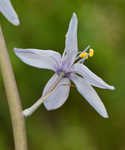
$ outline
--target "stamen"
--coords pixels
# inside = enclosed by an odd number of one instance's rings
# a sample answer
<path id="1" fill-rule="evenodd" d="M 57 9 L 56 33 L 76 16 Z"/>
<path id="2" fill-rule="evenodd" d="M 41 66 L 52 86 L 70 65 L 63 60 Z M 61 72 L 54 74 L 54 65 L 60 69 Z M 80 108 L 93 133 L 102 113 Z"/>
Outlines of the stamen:
<path id="1" fill-rule="evenodd" d="M 91 47 L 89 45 L 82 52 L 80 51 L 77 53 L 77 57 L 75 59 L 76 62 L 79 58 L 83 58 L 86 57 L 89 54 L 87 53 L 87 55 L 86 55 L 86 51 Z M 85 54 L 84 53 L 85 53 Z M 85 55 L 85 56 L 84 55 Z"/>
<path id="2" fill-rule="evenodd" d="M 81 58 L 83 58 L 87 56 L 89 54 L 86 52 L 82 53 L 78 56 Z"/>
<path id="3" fill-rule="evenodd" d="M 90 50 L 90 45 L 88 45 L 83 51 L 83 53 L 87 51 L 89 48 Z"/>
<path id="4" fill-rule="evenodd" d="M 91 48 L 89 51 L 89 55 L 91 58 L 94 54 L 94 50 Z"/>
<path id="5" fill-rule="evenodd" d="M 89 44 L 82 52 L 78 52 L 78 54 L 75 60 L 78 60 L 80 57 L 80 61 L 79 59 L 78 63 L 85 63 L 83 62 L 89 58 L 87 57 L 92 57 L 94 54 L 94 50 L 91 48 L 90 48 Z M 87 51 L 87 50 L 89 50 L 88 54 Z M 79 55 L 79 53 L 80 53 L 80 54 Z"/>
<path id="6" fill-rule="evenodd" d="M 84 63 L 84 61 L 88 59 L 89 53 L 87 53 L 87 55 L 81 58 L 78 62 L 79 63 Z M 80 56 L 79 55 L 79 57 L 80 57 Z"/>
<path id="7" fill-rule="evenodd" d="M 89 50 L 89 53 L 85 52 L 81 53 L 79 56 L 79 57 L 84 59 L 88 59 L 88 56 L 92 57 L 94 55 L 94 51 L 91 47 Z"/>

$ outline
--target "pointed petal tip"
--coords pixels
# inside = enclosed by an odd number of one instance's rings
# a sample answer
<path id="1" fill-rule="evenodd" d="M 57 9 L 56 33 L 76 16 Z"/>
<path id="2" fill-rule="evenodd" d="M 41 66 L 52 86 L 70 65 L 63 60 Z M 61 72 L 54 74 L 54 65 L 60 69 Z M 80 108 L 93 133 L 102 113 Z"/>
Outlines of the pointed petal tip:
<path id="1" fill-rule="evenodd" d="M 77 16 L 75 12 L 74 12 L 72 16 L 73 17 L 76 19 L 77 19 Z"/>
<path id="2" fill-rule="evenodd" d="M 115 87 L 113 86 L 111 86 L 111 90 L 115 90 Z"/>
<path id="3" fill-rule="evenodd" d="M 98 113 L 104 118 L 109 118 L 108 112 L 107 111 L 104 105 L 103 104 L 102 109 L 100 106 L 100 111 L 97 110 Z"/>
<path id="4" fill-rule="evenodd" d="M 103 118 L 107 118 L 108 120 L 109 116 L 107 112 L 103 113 L 102 116 Z"/>
<path id="5" fill-rule="evenodd" d="M 88 102 L 103 118 L 108 118 L 108 114 L 106 109 L 104 105 L 94 89 L 92 87 L 86 80 L 76 75 L 72 75 L 71 78 L 71 80 L 75 83 L 76 87 L 79 92 Z"/>
<path id="6" fill-rule="evenodd" d="M 77 16 L 75 12 L 73 12 L 73 16 Z"/>
<path id="7" fill-rule="evenodd" d="M 13 50 L 15 54 L 15 55 L 19 57 L 20 52 L 22 52 L 24 50 L 19 48 L 14 48 Z"/>
<path id="8" fill-rule="evenodd" d="M 19 48 L 14 48 L 13 50 L 16 56 L 19 57 L 19 51 L 20 53 Z"/>
<path id="9" fill-rule="evenodd" d="M 20 48 L 14 48 L 14 51 L 17 52 L 20 50 L 24 50 Z"/>
<path id="10" fill-rule="evenodd" d="M 109 116 L 106 109 L 104 105 L 102 106 L 104 107 L 100 108 L 99 112 L 96 108 L 96 110 L 99 114 L 100 115 L 104 118 L 109 118 Z"/>
<path id="11" fill-rule="evenodd" d="M 20 24 L 20 22 L 18 18 L 14 19 L 12 22 L 15 26 L 19 26 Z"/>
<path id="12" fill-rule="evenodd" d="M 109 86 L 105 89 L 114 90 L 115 90 L 115 87 L 113 86 Z"/>
<path id="13" fill-rule="evenodd" d="M 15 48 L 13 49 L 15 53 L 18 51 L 18 48 Z"/>

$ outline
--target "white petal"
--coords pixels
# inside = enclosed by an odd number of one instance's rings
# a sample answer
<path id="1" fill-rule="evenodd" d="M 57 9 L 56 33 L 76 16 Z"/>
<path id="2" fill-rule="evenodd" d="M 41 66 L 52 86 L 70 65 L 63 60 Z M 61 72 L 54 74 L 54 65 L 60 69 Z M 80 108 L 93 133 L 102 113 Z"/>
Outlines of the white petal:
<path id="1" fill-rule="evenodd" d="M 44 104 L 47 110 L 53 110 L 58 108 L 62 106 L 67 99 L 69 95 L 70 87 L 70 82 L 68 78 L 63 78 L 58 84 L 57 86 L 59 87 L 46 99 L 48 100 L 45 100 Z M 46 85 L 44 89 L 42 97 L 43 96 L 47 95 L 46 94 L 57 80 L 58 76 L 57 74 L 54 74 L 51 78 Z"/>
<path id="2" fill-rule="evenodd" d="M 60 63 L 61 59 L 61 55 L 57 52 L 49 50 L 45 50 L 29 49 L 21 49 L 15 48 L 14 50 L 16 55 L 25 63 L 32 66 L 39 68 L 49 69 L 55 71 L 56 71 L 56 69 Z"/>
<path id="3" fill-rule="evenodd" d="M 99 77 L 95 74 L 89 69 L 84 65 L 79 63 L 77 63 L 73 65 L 73 71 L 79 74 L 85 78 L 86 79 L 87 79 L 90 84 L 96 87 L 99 87 L 100 88 L 114 90 L 115 89 L 114 86 L 111 86 L 109 85 L 105 82 Z"/>
<path id="4" fill-rule="evenodd" d="M 68 68 L 69 69 L 71 67 L 75 60 L 77 53 L 78 49 L 77 42 L 77 27 L 78 23 L 76 14 L 74 12 L 70 22 L 67 34 L 66 33 L 65 48 L 62 58 L 62 63 L 64 67 L 64 68 Z"/>
<path id="5" fill-rule="evenodd" d="M 69 24 L 68 33 L 67 31 L 65 43 L 65 48 L 62 59 L 65 64 L 65 61 L 68 65 L 72 65 L 74 61 L 77 54 L 78 49 L 77 42 L 77 27 L 78 23 L 76 14 L 74 12 L 73 15 Z"/>
<path id="6" fill-rule="evenodd" d="M 99 114 L 105 118 L 108 118 L 108 115 L 104 105 L 100 99 L 96 92 L 86 80 L 76 75 L 72 75 L 72 80 L 76 86 L 78 91 L 79 91 L 79 92 L 89 103 Z"/>
<path id="7" fill-rule="evenodd" d="M 70 22 L 67 34 L 66 33 L 66 37 L 65 48 L 67 52 L 68 50 L 71 51 L 77 51 L 78 50 L 77 41 L 77 23 L 78 25 L 77 17 L 75 13 L 74 12 Z"/>
<path id="8" fill-rule="evenodd" d="M 0 0 L 0 12 L 5 16 L 7 20 L 11 22 L 11 23 L 15 25 L 19 25 L 19 23 L 20 23 L 17 15 L 12 5 L 11 4 L 10 0 Z"/>

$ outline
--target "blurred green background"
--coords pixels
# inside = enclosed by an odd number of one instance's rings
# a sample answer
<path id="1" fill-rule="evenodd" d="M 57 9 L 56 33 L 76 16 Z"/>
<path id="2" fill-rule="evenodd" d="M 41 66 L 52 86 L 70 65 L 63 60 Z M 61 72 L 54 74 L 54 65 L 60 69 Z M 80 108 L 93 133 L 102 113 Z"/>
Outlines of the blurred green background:
<path id="1" fill-rule="evenodd" d="M 96 89 L 107 109 L 110 117 L 109 119 L 105 119 L 98 115 L 94 109 L 82 98 L 75 88 L 71 89 L 70 95 L 66 103 L 58 110 L 48 112 L 43 105 L 30 117 L 26 119 L 27 132 L 29 148 L 31 150 L 50 150 L 48 149 L 57 150 L 125 150 L 125 93 L 124 89 L 125 75 L 125 53 L 124 46 L 125 34 L 124 30 L 125 22 L 125 0 L 12 0 L 13 5 L 18 13 L 21 23 L 19 27 L 12 26 L 0 13 L 0 22 L 2 25 L 5 38 L 15 74 L 22 102 L 23 108 L 26 108 L 30 106 L 41 96 L 44 86 L 53 73 L 53 72 L 46 70 L 41 70 L 28 66 L 20 61 L 15 55 L 13 51 L 13 47 L 24 48 L 28 48 L 49 49 L 56 50 L 62 53 L 64 48 L 65 36 L 73 12 L 76 12 L 78 17 L 79 23 L 78 34 L 79 50 L 83 50 L 87 45 L 91 45 L 95 51 L 95 56 L 84 63 L 94 72 L 110 84 L 112 84 L 116 87 L 116 91 L 111 91 L 99 89 Z M 10 118 L 6 96 L 2 80 L 1 73 L 0 74 L 0 150 L 13 150 L 13 138 Z"/>

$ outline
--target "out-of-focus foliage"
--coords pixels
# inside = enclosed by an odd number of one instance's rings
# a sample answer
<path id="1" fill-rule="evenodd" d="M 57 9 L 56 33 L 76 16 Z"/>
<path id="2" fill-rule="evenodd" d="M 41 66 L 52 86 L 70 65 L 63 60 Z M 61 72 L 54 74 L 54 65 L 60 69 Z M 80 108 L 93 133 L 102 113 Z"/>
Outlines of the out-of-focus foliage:
<path id="1" fill-rule="evenodd" d="M 125 34 L 124 30 L 125 22 L 125 0 L 46 0 L 11 0 L 20 18 L 21 24 L 19 27 L 14 27 L 0 14 L 0 24 L 2 24 L 5 37 L 8 49 L 11 59 L 17 82 L 22 102 L 23 108 L 30 106 L 41 96 L 44 86 L 53 73 L 47 70 L 40 70 L 23 64 L 14 54 L 13 47 L 24 48 L 51 49 L 63 52 L 65 39 L 65 35 L 67 31 L 69 22 L 73 12 L 77 12 L 79 23 L 78 37 L 79 43 L 79 49 L 82 50 L 89 44 L 95 49 L 95 54 L 93 58 L 87 60 L 86 64 L 91 70 L 116 87 L 115 91 L 96 89 L 97 90 L 107 109 L 110 117 L 109 119 L 104 119 L 96 113 L 94 109 L 83 99 L 77 91 L 73 88 L 67 101 L 60 109 L 50 112 L 46 111 L 42 104 L 37 112 L 30 117 L 26 119 L 28 140 L 30 150 L 47 150 L 51 149 L 56 150 L 114 150 L 124 150 L 125 148 L 125 101 L 124 83 L 125 71 L 124 67 L 125 65 L 125 55 L 124 44 Z M 0 73 L 0 150 L 13 150 L 13 144 L 11 124 L 9 112 L 2 80 Z"/>

